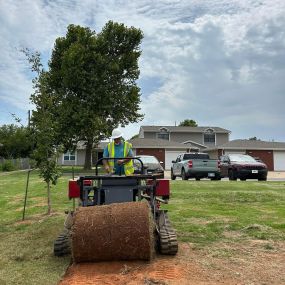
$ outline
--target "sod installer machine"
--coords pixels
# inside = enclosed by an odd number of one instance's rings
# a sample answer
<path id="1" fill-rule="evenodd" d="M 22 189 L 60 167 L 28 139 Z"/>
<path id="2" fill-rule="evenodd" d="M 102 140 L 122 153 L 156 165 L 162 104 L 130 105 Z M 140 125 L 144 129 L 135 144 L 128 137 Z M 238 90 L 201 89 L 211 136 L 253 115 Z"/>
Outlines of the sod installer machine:
<path id="1" fill-rule="evenodd" d="M 69 180 L 69 198 L 78 198 L 79 206 L 73 211 L 69 211 L 62 232 L 54 242 L 54 254 L 59 257 L 71 253 L 74 263 L 84 262 L 118 260 L 150 260 L 156 252 L 168 255 L 175 255 L 178 250 L 177 236 L 168 219 L 167 211 L 160 208 L 161 203 L 168 203 L 170 193 L 169 180 L 161 179 L 155 174 L 147 174 L 142 162 L 138 157 L 135 158 L 141 163 L 141 173 L 129 176 L 109 174 L 104 175 L 98 174 L 98 166 L 102 158 L 97 162 L 94 176 L 81 176 L 77 179 Z"/>

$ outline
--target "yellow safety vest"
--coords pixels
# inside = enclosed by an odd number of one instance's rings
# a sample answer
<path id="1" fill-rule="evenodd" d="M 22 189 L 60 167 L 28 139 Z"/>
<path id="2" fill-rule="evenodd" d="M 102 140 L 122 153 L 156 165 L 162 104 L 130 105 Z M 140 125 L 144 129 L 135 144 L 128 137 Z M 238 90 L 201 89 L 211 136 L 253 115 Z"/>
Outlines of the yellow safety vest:
<path id="1" fill-rule="evenodd" d="M 125 175 L 131 175 L 134 173 L 133 160 L 131 160 L 125 163 L 124 164 L 124 169 Z M 108 144 L 108 149 L 110 159 L 111 158 L 115 158 L 115 146 L 114 142 L 112 142 Z M 128 154 L 130 149 L 132 148 L 132 145 L 130 143 L 126 142 L 124 142 L 124 157 L 127 157 Z M 108 163 L 112 170 L 114 169 L 114 160 L 109 160 Z"/>

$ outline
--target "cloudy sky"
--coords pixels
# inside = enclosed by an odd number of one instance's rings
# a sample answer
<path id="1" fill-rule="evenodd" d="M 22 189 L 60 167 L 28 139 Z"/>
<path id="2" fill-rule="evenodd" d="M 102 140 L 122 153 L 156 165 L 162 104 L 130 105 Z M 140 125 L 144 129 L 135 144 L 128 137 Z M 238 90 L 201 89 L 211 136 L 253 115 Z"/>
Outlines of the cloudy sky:
<path id="1" fill-rule="evenodd" d="M 126 139 L 139 132 L 139 125 L 174 125 L 185 119 L 193 119 L 201 126 L 218 126 L 231 131 L 230 139 L 257 137 L 263 140 L 285 141 L 285 0 L 102 0 L 0 0 L 0 125 L 13 122 L 12 113 L 21 118 L 23 124 L 27 124 L 27 112 L 34 107 L 29 103 L 29 97 L 32 92 L 32 75 L 29 71 L 29 67 L 20 49 L 25 47 L 41 52 L 43 61 L 47 65 L 56 38 L 65 35 L 68 24 L 78 24 L 99 32 L 107 21 L 111 20 L 142 29 L 144 35 L 140 65 L 141 74 L 138 84 L 141 88 L 142 97 L 141 110 L 146 116 L 141 123 L 128 126 L 124 131 Z"/>

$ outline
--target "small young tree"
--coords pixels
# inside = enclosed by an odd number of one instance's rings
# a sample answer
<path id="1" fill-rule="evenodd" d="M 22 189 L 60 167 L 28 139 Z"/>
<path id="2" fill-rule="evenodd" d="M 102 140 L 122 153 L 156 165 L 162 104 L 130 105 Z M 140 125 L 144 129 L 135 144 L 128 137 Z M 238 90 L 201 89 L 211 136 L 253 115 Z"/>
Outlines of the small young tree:
<path id="1" fill-rule="evenodd" d="M 32 66 L 32 71 L 36 72 L 37 76 L 33 80 L 33 84 L 34 92 L 31 96 L 30 101 L 35 104 L 36 109 L 32 113 L 30 134 L 32 139 L 34 142 L 34 150 L 32 155 L 36 162 L 36 167 L 38 167 L 40 171 L 40 175 L 47 184 L 47 214 L 51 214 L 51 184 L 55 185 L 60 174 L 60 170 L 57 163 L 57 159 L 59 147 L 57 143 L 58 133 L 57 123 L 54 119 L 53 110 L 55 98 L 47 87 L 47 81 L 48 73 L 43 70 L 39 53 L 32 54 L 27 50 L 23 50 Z"/>

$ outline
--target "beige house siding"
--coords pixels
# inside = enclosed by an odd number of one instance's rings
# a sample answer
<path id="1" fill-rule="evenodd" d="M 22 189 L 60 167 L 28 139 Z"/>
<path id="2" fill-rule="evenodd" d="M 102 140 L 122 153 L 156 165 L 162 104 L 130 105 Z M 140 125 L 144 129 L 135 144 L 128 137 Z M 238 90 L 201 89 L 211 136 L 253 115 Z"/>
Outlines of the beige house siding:
<path id="1" fill-rule="evenodd" d="M 142 128 L 140 128 L 139 134 L 139 138 L 144 138 L 144 133 Z"/>
<path id="2" fill-rule="evenodd" d="M 72 166 L 83 166 L 85 162 L 85 150 L 80 149 L 76 151 L 76 157 L 74 161 L 67 161 L 69 160 L 64 161 L 64 154 L 60 154 L 59 158 L 58 159 L 58 163 L 59 165 Z"/>
<path id="3" fill-rule="evenodd" d="M 156 133 L 154 132 L 144 132 L 144 134 L 143 138 L 148 139 L 156 139 L 157 137 L 156 138 Z"/>
<path id="4" fill-rule="evenodd" d="M 229 134 L 223 134 L 220 133 L 216 134 L 216 145 L 221 145 L 226 143 L 229 142 Z"/>
<path id="5" fill-rule="evenodd" d="M 183 143 L 188 141 L 192 141 L 197 143 L 200 144 L 204 144 L 208 146 L 208 147 L 212 147 L 216 145 L 220 145 L 225 143 L 229 141 L 229 134 L 217 133 L 216 134 L 216 142 L 214 143 L 205 143 L 204 140 L 204 133 L 186 133 L 181 132 L 177 133 L 173 132 L 170 132 L 169 135 L 170 141 L 173 141 Z M 142 137 L 146 139 L 157 139 L 157 132 L 144 132 L 144 134 L 140 134 L 140 137 Z"/>
<path id="6" fill-rule="evenodd" d="M 200 133 L 170 133 L 170 140 L 173 141 L 180 142 L 182 143 L 187 141 L 190 140 L 200 144 L 203 144 L 203 135 Z"/>
<path id="7" fill-rule="evenodd" d="M 209 155 L 211 159 L 219 159 L 219 157 L 218 150 L 210 150 L 212 151 L 207 151 L 207 152 Z"/>
<path id="8" fill-rule="evenodd" d="M 85 154 L 86 150 L 85 149 L 83 150 L 78 150 L 77 161 L 77 165 L 84 165 L 85 161 Z"/>

